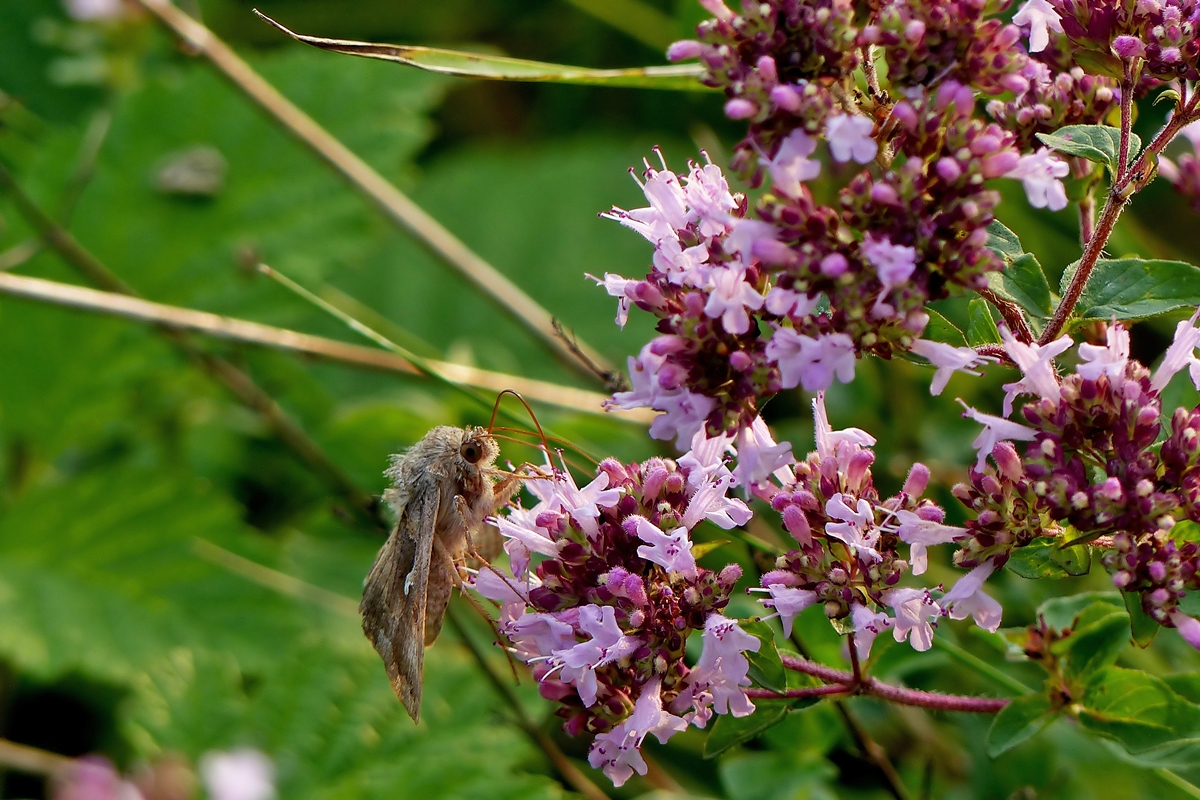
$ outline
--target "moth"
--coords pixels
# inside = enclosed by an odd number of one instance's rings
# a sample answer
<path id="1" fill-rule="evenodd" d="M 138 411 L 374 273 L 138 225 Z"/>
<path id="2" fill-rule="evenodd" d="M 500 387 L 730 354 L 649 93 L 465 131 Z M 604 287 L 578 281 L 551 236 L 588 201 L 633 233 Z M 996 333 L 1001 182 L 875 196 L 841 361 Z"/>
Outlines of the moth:
<path id="1" fill-rule="evenodd" d="M 453 586 L 461 584 L 458 570 L 465 560 L 473 535 L 483 527 L 484 519 L 506 504 L 520 488 L 523 477 L 494 467 L 499 450 L 495 439 L 485 428 L 440 426 L 434 429 L 402 455 L 393 456 L 387 475 L 393 483 L 383 497 L 395 510 L 398 520 L 366 578 L 360 610 L 364 633 L 382 658 L 394 690 L 414 721 L 419 717 L 422 693 L 424 648 L 433 643 L 439 634 Z"/>

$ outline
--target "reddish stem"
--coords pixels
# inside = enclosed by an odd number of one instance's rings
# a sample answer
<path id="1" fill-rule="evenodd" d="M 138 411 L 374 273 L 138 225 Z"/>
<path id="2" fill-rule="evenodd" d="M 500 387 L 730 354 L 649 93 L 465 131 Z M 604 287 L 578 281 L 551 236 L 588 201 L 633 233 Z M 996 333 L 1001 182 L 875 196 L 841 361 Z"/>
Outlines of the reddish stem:
<path id="1" fill-rule="evenodd" d="M 947 711 L 956 711 L 972 713 L 997 713 L 1009 703 L 1008 699 L 970 697 L 927 692 L 887 684 L 870 677 L 865 677 L 860 681 L 856 680 L 856 675 L 792 656 L 780 655 L 784 666 L 789 669 L 816 677 L 831 685 L 826 687 L 813 687 L 830 689 L 829 694 L 847 693 L 872 695 L 895 703 Z M 787 696 L 771 693 L 767 695 L 753 695 L 749 696 L 780 697 Z M 819 696 L 824 693 L 813 693 L 797 695 L 803 697 Z"/>
<path id="2" fill-rule="evenodd" d="M 1034 341 L 1034 336 L 1026 321 L 1023 313 L 1019 306 L 998 296 L 991 289 L 983 289 L 978 292 L 983 298 L 994 305 L 998 310 L 1009 329 L 1019 341 L 1029 343 Z"/>
<path id="3" fill-rule="evenodd" d="M 854 691 L 853 687 L 836 684 L 787 690 L 780 693 L 765 689 L 750 689 L 746 691 L 747 696 L 753 699 L 801 699 L 841 694 L 852 694 Z"/>

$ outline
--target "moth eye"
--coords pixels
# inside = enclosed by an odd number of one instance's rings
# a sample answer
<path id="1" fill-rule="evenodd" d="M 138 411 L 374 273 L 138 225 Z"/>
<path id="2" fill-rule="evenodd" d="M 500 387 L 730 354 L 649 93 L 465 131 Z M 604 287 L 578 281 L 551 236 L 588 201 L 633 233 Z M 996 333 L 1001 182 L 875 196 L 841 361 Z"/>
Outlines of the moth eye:
<path id="1" fill-rule="evenodd" d="M 473 441 L 468 441 L 463 444 L 460 449 L 460 455 L 470 463 L 475 464 L 481 459 L 483 452 L 479 444 Z"/>

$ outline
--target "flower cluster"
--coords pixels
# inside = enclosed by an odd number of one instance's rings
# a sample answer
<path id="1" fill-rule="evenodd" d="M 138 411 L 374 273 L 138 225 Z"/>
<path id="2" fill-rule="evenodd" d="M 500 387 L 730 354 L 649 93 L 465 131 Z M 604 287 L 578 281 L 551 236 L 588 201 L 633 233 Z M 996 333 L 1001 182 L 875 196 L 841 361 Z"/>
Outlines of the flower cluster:
<path id="1" fill-rule="evenodd" d="M 1200 76 L 1200 41 L 1196 38 L 1200 20 L 1200 4 L 1195 0 L 1054 0 L 1031 0 L 1037 4 L 1041 26 L 1064 34 L 1079 51 L 1076 55 L 1082 66 L 1120 77 L 1128 64 L 1136 60 L 1147 75 L 1163 80 L 1197 80 Z"/>
<path id="2" fill-rule="evenodd" d="M 1106 345 L 1081 344 L 1076 372 L 1059 380 L 1052 361 L 1074 345 L 1068 336 L 1044 345 L 1022 343 L 1003 330 L 1005 349 L 1023 373 L 1021 380 L 1006 385 L 1004 416 L 993 416 L 968 408 L 966 413 L 985 427 L 975 443 L 980 455 L 967 483 L 956 487 L 955 494 L 978 516 L 966 525 L 969 536 L 954 560 L 963 567 L 1001 567 L 1017 549 L 1041 537 L 1065 537 L 1102 546 L 1102 561 L 1112 573 L 1115 587 L 1140 594 L 1144 611 L 1161 624 L 1191 629 L 1191 621 L 1177 608 L 1186 591 L 1200 588 L 1200 546 L 1179 537 L 1175 522 L 1184 517 L 1200 520 L 1200 509 L 1192 500 L 1200 481 L 1200 410 L 1177 409 L 1159 453 L 1152 448 L 1162 431 L 1160 393 L 1174 375 L 1186 367 L 1200 386 L 1200 362 L 1193 353 L 1200 339 L 1195 317 L 1179 324 L 1174 343 L 1154 376 L 1129 355 L 1129 332 L 1117 323 L 1108 328 Z M 1018 395 L 1034 396 L 1019 410 L 1024 424 L 1007 418 Z M 1010 442 L 1027 442 L 1022 456 Z"/>
<path id="3" fill-rule="evenodd" d="M 742 501 L 726 496 L 736 478 L 723 464 L 725 449 L 720 441 L 676 461 L 654 458 L 640 464 L 622 464 L 609 458 L 600 464 L 594 481 L 579 489 L 567 470 L 555 471 L 552 480 L 531 480 L 527 485 L 540 501 L 532 509 L 514 508 L 494 521 L 506 541 L 512 573 L 485 566 L 473 579 L 477 591 L 502 605 L 500 628 L 518 658 L 531 665 L 542 695 L 558 703 L 569 734 L 596 733 L 588 760 L 620 786 L 635 771 L 644 775 L 647 768 L 638 748 L 651 733 L 663 742 L 690 724 L 703 728 L 713 713 L 746 716 L 755 708 L 744 691 L 750 684 L 746 651 L 756 651 L 761 643 L 721 614 L 742 571 L 734 564 L 715 574 L 697 565 L 689 532 L 706 519 L 726 529 L 746 523 L 752 514 Z M 702 631 L 703 653 L 692 668 L 685 661 L 686 642 L 692 631 Z"/>
<path id="4" fill-rule="evenodd" d="M 1200 125 L 1193 123 L 1181 129 L 1180 134 L 1190 143 L 1191 151 L 1183 153 L 1173 160 L 1162 156 L 1159 161 L 1159 171 L 1172 185 L 1177 192 L 1187 200 L 1194 211 L 1200 212 Z"/>
<path id="5" fill-rule="evenodd" d="M 700 25 L 699 39 L 672 45 L 671 58 L 700 57 L 709 83 L 726 89 L 728 115 L 751 121 L 732 166 L 753 185 L 769 177 L 770 188 L 751 209 L 714 164 L 691 164 L 686 175 L 647 166 L 641 181 L 649 206 L 605 215 L 638 231 L 654 244 L 653 272 L 639 281 L 608 273 L 602 282 L 619 300 L 618 322 L 623 323 L 632 304 L 659 317 L 659 335 L 630 363 L 634 389 L 613 399 L 617 407 L 650 407 L 664 412 L 651 434 L 685 445 L 702 428 L 710 435 L 743 430 L 752 423 L 765 399 L 786 388 L 819 391 L 853 378 L 856 358 L 868 352 L 885 358 L 910 349 L 928 324 L 927 302 L 987 287 L 987 274 L 1004 266 L 985 244 L 999 196 L 986 182 L 1003 176 L 1021 180 L 1034 207 L 1064 208 L 1067 164 L 1045 149 L 1021 153 L 1014 131 L 977 117 L 975 91 L 1018 91 L 1024 97 L 994 112 L 1027 138 L 1047 121 L 1101 111 L 1113 93 L 1094 81 L 1032 90 L 1025 73 L 1043 79 L 1049 68 L 1028 58 L 1019 44 L 1020 28 L 984 18 L 996 11 L 978 2 L 885 3 L 860 30 L 849 3 L 820 0 L 782 0 L 748 5 L 737 15 L 717 0 L 705 0 L 715 18 Z M 883 92 L 855 106 L 844 95 L 845 70 L 867 65 L 862 55 L 878 47 L 889 64 L 891 88 L 904 96 L 894 102 Z M 843 186 L 834 205 L 819 205 L 807 185 L 822 172 L 821 139 L 832 163 L 866 166 Z M 971 79 L 953 69 L 925 70 L 941 60 L 970 67 Z M 1079 91 L 1091 105 L 1076 109 Z"/>
<path id="6" fill-rule="evenodd" d="M 923 464 L 914 465 L 899 494 L 881 501 L 872 479 L 874 437 L 859 429 L 831 430 L 821 394 L 813 400 L 817 449 L 788 476 L 770 501 L 798 546 L 776 560 L 775 569 L 764 574 L 760 591 L 769 595 L 762 601 L 780 617 L 785 633 L 790 636 L 795 617 L 809 606 L 821 604 L 825 613 L 845 630 L 853 630 L 858 657 L 867 658 L 876 634 L 890 629 L 897 641 L 908 640 L 918 651 L 930 648 L 937 620 L 945 614 L 957 619 L 972 615 L 978 624 L 994 632 L 1000 623 L 1001 607 L 980 588 L 994 567 L 984 566 L 967 575 L 938 600 L 930 590 L 898 586 L 904 572 L 922 575 L 927 567 L 927 547 L 968 538 L 968 529 L 945 525 L 945 511 L 930 500 L 921 498 L 931 473 Z M 909 545 L 909 559 L 902 558 L 898 549 L 902 543 Z"/>

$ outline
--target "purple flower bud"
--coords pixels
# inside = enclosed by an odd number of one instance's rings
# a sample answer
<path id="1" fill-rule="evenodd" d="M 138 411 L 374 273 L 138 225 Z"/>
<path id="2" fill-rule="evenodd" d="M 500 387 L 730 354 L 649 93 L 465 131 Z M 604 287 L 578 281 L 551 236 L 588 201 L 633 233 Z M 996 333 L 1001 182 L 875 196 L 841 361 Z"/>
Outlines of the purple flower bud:
<path id="1" fill-rule="evenodd" d="M 686 484 L 685 479 L 682 474 L 676 472 L 669 475 L 664 484 L 665 491 L 669 494 L 680 494 L 684 489 Z"/>
<path id="2" fill-rule="evenodd" d="M 756 66 L 759 74 L 763 81 L 768 85 L 773 85 L 778 83 L 778 74 L 775 60 L 769 55 L 763 55 L 757 62 Z"/>
<path id="3" fill-rule="evenodd" d="M 911 104 L 907 102 L 901 102 L 894 107 L 893 114 L 908 130 L 913 130 L 918 126 L 919 120 L 917 113 Z"/>
<path id="4" fill-rule="evenodd" d="M 812 543 L 811 530 L 805 514 L 798 506 L 790 505 L 783 511 L 783 525 L 796 541 L 806 546 Z"/>
<path id="5" fill-rule="evenodd" d="M 1146 54 L 1146 49 L 1145 45 L 1141 40 L 1134 36 L 1128 35 L 1123 35 L 1115 38 L 1112 43 L 1112 50 L 1117 57 L 1123 59 L 1144 58 Z"/>
<path id="6" fill-rule="evenodd" d="M 638 606 L 644 606 L 649 602 L 644 583 L 641 577 L 635 574 L 628 574 L 625 578 L 623 585 L 624 592 L 629 599 Z"/>
<path id="7" fill-rule="evenodd" d="M 1164 606 L 1171 598 L 1171 594 L 1166 588 L 1159 588 L 1150 593 L 1149 596 L 1150 603 L 1155 606 Z"/>
<path id="8" fill-rule="evenodd" d="M 993 449 L 992 455 L 999 467 L 1000 471 L 1008 480 L 1016 482 L 1024 478 L 1024 469 L 1020 458 L 1014 446 L 1009 442 L 999 442 Z"/>
<path id="9" fill-rule="evenodd" d="M 835 278 L 845 273 L 849 266 L 847 259 L 841 253 L 831 253 L 822 259 L 820 266 L 821 273 L 829 277 Z"/>
<path id="10" fill-rule="evenodd" d="M 753 359 L 745 350 L 737 350 L 730 354 L 729 361 L 731 368 L 738 372 L 745 373 L 751 372 L 754 368 L 755 364 Z"/>
<path id="11" fill-rule="evenodd" d="M 987 157 L 982 163 L 982 172 L 985 178 L 990 179 L 1002 177 L 1013 171 L 1020 162 L 1020 156 L 1016 151 L 1006 150 Z"/>
<path id="12" fill-rule="evenodd" d="M 943 523 L 945 519 L 945 512 L 941 507 L 934 505 L 923 505 L 917 509 L 916 515 L 921 519 L 938 523 Z"/>
<path id="13" fill-rule="evenodd" d="M 1126 586 L 1129 585 L 1133 578 L 1132 573 L 1124 570 L 1119 570 L 1112 575 L 1112 582 L 1115 588 L 1122 589 Z"/>
<path id="14" fill-rule="evenodd" d="M 668 48 L 666 54 L 667 59 L 671 62 L 698 58 L 703 54 L 705 47 L 701 42 L 690 40 L 682 40 L 672 43 Z"/>
<path id="15" fill-rule="evenodd" d="M 741 98 L 735 98 L 728 101 L 725 105 L 724 110 L 727 117 L 736 120 L 747 119 L 753 117 L 759 113 L 758 106 L 751 101 Z"/>
<path id="16" fill-rule="evenodd" d="M 926 30 L 926 26 L 923 21 L 914 19 L 907 24 L 904 31 L 904 37 L 907 42 L 915 45 L 924 37 Z"/>
<path id="17" fill-rule="evenodd" d="M 1182 55 L 1180 49 L 1176 47 L 1169 47 L 1163 49 L 1160 54 L 1159 59 L 1166 64 L 1174 64 L 1179 63 L 1182 59 Z"/>
<path id="18" fill-rule="evenodd" d="M 962 176 L 962 170 L 955 159 L 948 157 L 942 157 L 936 164 L 936 170 L 939 177 L 947 183 L 954 183 Z"/>
<path id="19" fill-rule="evenodd" d="M 1152 561 L 1148 567 L 1148 572 L 1152 580 L 1156 583 L 1160 583 L 1165 579 L 1167 572 L 1166 565 L 1160 561 Z"/>
<path id="20" fill-rule="evenodd" d="M 899 206 L 901 202 L 899 195 L 891 185 L 883 183 L 879 183 L 872 186 L 871 196 L 872 200 L 883 205 L 892 206 Z"/>
<path id="21" fill-rule="evenodd" d="M 727 21 L 733 18 L 734 14 L 725 4 L 722 0 L 698 0 L 699 4 L 707 11 L 719 20 Z"/>
<path id="22" fill-rule="evenodd" d="M 931 474 L 929 468 L 920 462 L 915 462 L 910 470 L 901 490 L 911 498 L 916 498 L 923 494 L 928 485 Z"/>
<path id="23" fill-rule="evenodd" d="M 649 345 L 650 352 L 658 356 L 669 356 L 680 352 L 687 348 L 688 344 L 687 340 L 680 336 L 668 335 L 661 335 L 652 340 Z"/>
<path id="24" fill-rule="evenodd" d="M 723 586 L 732 587 L 742 576 L 742 568 L 737 564 L 730 563 L 717 574 L 718 583 Z"/>
<path id="25" fill-rule="evenodd" d="M 799 111 L 801 107 L 801 96 L 793 87 L 786 85 L 778 85 L 771 89 L 770 94 L 771 100 L 782 109 L 793 113 Z"/>
<path id="26" fill-rule="evenodd" d="M 648 470 L 643 482 L 642 491 L 642 496 L 644 500 L 651 500 L 657 498 L 666 480 L 671 473 L 660 463 Z"/>

